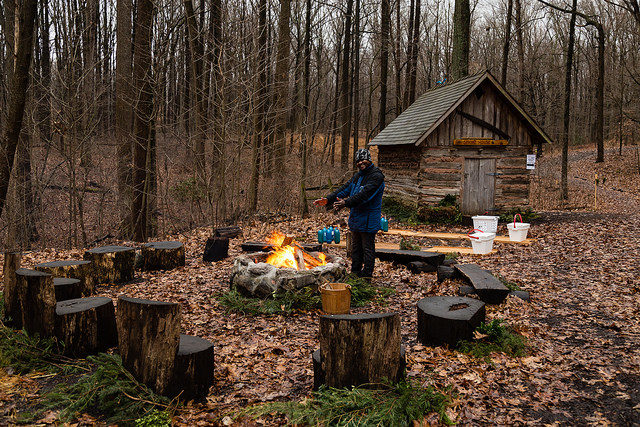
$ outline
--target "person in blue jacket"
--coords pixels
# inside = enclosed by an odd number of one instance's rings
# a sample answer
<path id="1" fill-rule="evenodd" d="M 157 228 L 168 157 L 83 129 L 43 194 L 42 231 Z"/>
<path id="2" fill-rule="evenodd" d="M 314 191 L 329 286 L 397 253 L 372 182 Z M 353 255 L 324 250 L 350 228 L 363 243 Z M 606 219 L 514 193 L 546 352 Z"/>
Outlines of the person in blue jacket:
<path id="1" fill-rule="evenodd" d="M 325 206 L 339 210 L 344 207 L 351 208 L 348 223 L 352 239 L 352 264 L 351 271 L 360 277 L 371 278 L 373 274 L 375 259 L 375 234 L 380 230 L 382 197 L 384 190 L 384 176 L 380 169 L 373 165 L 370 152 L 366 149 L 358 149 L 355 154 L 355 163 L 358 170 L 351 179 L 336 191 L 323 198 L 314 201 L 314 205 Z"/>

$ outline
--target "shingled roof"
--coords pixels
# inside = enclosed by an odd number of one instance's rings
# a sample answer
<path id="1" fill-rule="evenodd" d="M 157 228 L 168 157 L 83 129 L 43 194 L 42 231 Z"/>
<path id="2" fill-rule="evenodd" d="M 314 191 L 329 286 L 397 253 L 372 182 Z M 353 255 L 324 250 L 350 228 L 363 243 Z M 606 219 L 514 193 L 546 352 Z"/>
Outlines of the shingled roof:
<path id="1" fill-rule="evenodd" d="M 502 93 L 507 100 L 525 119 L 544 142 L 552 142 L 546 134 L 512 97 L 495 79 L 487 70 L 464 78 L 451 83 L 428 90 L 386 127 L 371 141 L 368 145 L 404 145 L 413 144 L 418 145 L 476 89 L 485 80 L 491 81 L 498 91 Z"/>

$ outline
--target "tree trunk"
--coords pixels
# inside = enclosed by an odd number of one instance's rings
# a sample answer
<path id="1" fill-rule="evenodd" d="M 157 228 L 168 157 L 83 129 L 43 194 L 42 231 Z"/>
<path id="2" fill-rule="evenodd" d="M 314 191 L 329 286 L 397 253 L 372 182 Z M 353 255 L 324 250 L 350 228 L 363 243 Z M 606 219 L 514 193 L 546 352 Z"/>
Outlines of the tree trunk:
<path id="1" fill-rule="evenodd" d="M 350 61 L 349 57 L 351 42 L 351 31 L 353 8 L 353 0 L 347 0 L 344 22 L 344 41 L 342 55 L 342 70 L 340 82 L 340 101 L 341 123 L 341 155 L 340 160 L 341 166 L 346 170 L 349 166 L 349 145 L 351 134 L 351 111 L 349 85 L 349 73 L 350 69 L 349 65 Z"/>
<path id="2" fill-rule="evenodd" d="M 573 0 L 572 5 L 572 12 L 570 21 L 569 36 L 569 40 L 567 50 L 565 77 L 564 108 L 562 142 L 561 186 L 561 196 L 562 200 L 567 201 L 569 197 L 568 192 L 568 160 L 569 138 L 570 115 L 572 72 L 573 54 L 575 39 L 575 34 L 576 12 L 577 0 Z"/>
<path id="3" fill-rule="evenodd" d="M 596 88 L 596 109 L 595 134 L 595 139 L 597 150 L 597 155 L 596 162 L 604 162 L 604 98 L 605 86 L 604 82 L 605 70 L 605 33 L 602 24 L 597 23 L 596 28 L 598 35 L 598 74 Z"/>
<path id="4" fill-rule="evenodd" d="M 515 0 L 516 13 L 515 20 L 516 40 L 517 44 L 518 62 L 518 99 L 521 103 L 524 98 L 524 80 L 525 72 L 524 68 L 525 64 L 524 51 L 523 25 L 522 16 L 522 9 L 521 0 Z"/>
<path id="5" fill-rule="evenodd" d="M 132 89 L 132 30 L 131 26 L 132 12 L 132 0 L 117 0 L 117 34 L 115 81 L 115 136 L 117 143 L 117 174 L 120 229 L 121 237 L 130 238 L 134 232 L 131 226 L 133 222 L 131 209 L 133 196 L 132 189 L 133 178 L 132 173 L 132 130 L 133 116 L 131 95 Z"/>
<path id="6" fill-rule="evenodd" d="M 382 131 L 386 126 L 387 94 L 388 64 L 389 49 L 388 49 L 390 33 L 390 9 L 389 0 L 382 0 L 381 5 L 381 45 L 380 68 L 380 99 L 379 122 L 379 131 Z"/>
<path id="7" fill-rule="evenodd" d="M 67 261 L 59 261 L 47 262 L 35 265 L 34 269 L 40 271 L 48 273 L 55 277 L 79 279 L 81 282 L 81 295 L 87 297 L 93 295 L 95 291 L 95 280 L 92 272 L 93 268 L 91 261 L 77 260 L 69 260 Z"/>
<path id="8" fill-rule="evenodd" d="M 40 19 L 39 32 L 41 36 L 40 51 L 40 61 L 41 99 L 39 104 L 40 120 L 41 120 L 40 131 L 45 144 L 50 144 L 52 136 L 51 129 L 51 120 L 50 97 L 51 84 L 50 61 L 49 33 L 50 29 L 48 4 L 48 0 L 41 0 L 40 5 Z"/>
<path id="9" fill-rule="evenodd" d="M 457 80 L 466 76 L 469 74 L 469 61 L 470 39 L 470 5 L 469 0 L 455 0 L 454 19 L 453 47 L 451 76 L 452 80 Z"/>
<path id="10" fill-rule="evenodd" d="M 511 26 L 513 6 L 513 0 L 508 0 L 508 2 L 505 26 L 505 37 L 503 46 L 502 59 L 502 66 L 501 81 L 502 85 L 506 88 L 507 81 L 507 77 L 508 59 L 510 47 L 511 35 Z"/>
<path id="11" fill-rule="evenodd" d="M 291 34 L 290 22 L 291 10 L 291 5 L 290 0 L 280 0 L 280 13 L 278 21 L 278 38 L 274 85 L 274 107 L 275 111 L 274 115 L 275 131 L 275 168 L 276 176 L 280 176 L 284 173 L 286 145 L 286 129 L 289 75 L 289 70 Z"/>
<path id="12" fill-rule="evenodd" d="M 147 271 L 152 270 L 170 270 L 181 266 L 185 266 L 185 251 L 184 246 L 181 242 L 171 241 L 166 241 L 162 242 L 153 242 L 145 244 L 142 249 L 143 270 Z"/>
<path id="13" fill-rule="evenodd" d="M 174 365 L 179 345 L 180 317 L 180 306 L 176 303 L 161 302 L 120 296 L 118 300 L 117 323 L 119 351 L 122 358 L 123 366 L 131 372 L 135 378 L 149 386 L 158 394 L 166 394 L 170 389 L 170 384 L 174 370 Z"/>
<path id="14" fill-rule="evenodd" d="M 16 278 L 16 270 L 20 269 L 21 260 L 22 256 L 21 252 L 5 252 L 4 255 L 3 278 L 4 318 L 6 319 L 11 318 L 12 321 L 11 325 L 17 328 L 22 328 L 22 320 L 19 296 Z"/>
<path id="15" fill-rule="evenodd" d="M 0 217 L 4 210 L 11 171 L 22 126 L 27 93 L 30 77 L 30 66 L 33 47 L 34 30 L 37 7 L 37 0 L 24 0 L 20 8 L 19 17 L 19 27 L 17 33 L 15 60 L 8 91 L 7 115 L 0 145 Z"/>
<path id="16" fill-rule="evenodd" d="M 411 38 L 410 45 L 407 56 L 407 70 L 405 82 L 405 91 L 404 106 L 406 110 L 415 100 L 416 83 L 417 73 L 417 62 L 419 46 L 420 17 L 421 13 L 421 4 L 420 0 L 415 0 L 415 9 L 413 15 L 413 24 L 410 26 L 411 30 L 409 36 Z"/>
<path id="17" fill-rule="evenodd" d="M 396 313 L 386 313 L 384 314 L 372 314 L 320 316 L 320 328 L 319 332 L 321 363 L 324 378 L 326 386 L 339 388 L 369 384 L 381 384 L 386 379 L 393 381 L 399 381 L 404 374 L 402 369 L 400 323 L 400 316 Z"/>
<path id="18" fill-rule="evenodd" d="M 55 323 L 55 308 L 56 304 L 53 283 L 53 276 L 47 273 L 23 268 L 16 270 L 16 284 L 18 291 L 18 297 L 20 304 L 20 310 L 22 327 L 30 334 L 38 334 L 42 337 L 49 337 L 53 335 Z"/>
<path id="19" fill-rule="evenodd" d="M 254 212 L 257 210 L 260 167 L 260 150 L 265 147 L 265 117 L 266 103 L 267 69 L 267 7 L 266 0 L 260 0 L 258 5 L 259 9 L 258 40 L 258 77 L 254 94 L 255 99 L 254 116 L 254 132 L 252 138 L 252 152 L 251 175 L 249 186 L 249 211 Z"/>
<path id="20" fill-rule="evenodd" d="M 360 45 L 361 41 L 360 26 L 360 0 L 356 0 L 355 9 L 355 16 L 353 30 L 354 43 L 353 44 L 353 66 L 351 74 L 352 81 L 351 86 L 352 101 L 353 117 L 352 121 L 353 125 L 353 131 L 352 131 L 354 139 L 353 146 L 353 152 L 355 153 L 359 147 L 359 141 L 360 97 Z"/>
<path id="21" fill-rule="evenodd" d="M 139 0 L 137 7 L 135 30 L 134 57 L 134 91 L 137 95 L 137 101 L 134 111 L 134 170 L 132 211 L 134 215 L 133 230 L 133 240 L 138 241 L 145 241 L 147 237 L 147 220 L 148 216 L 145 190 L 148 189 L 148 182 L 147 160 L 153 111 L 152 61 L 151 55 L 152 29 L 154 6 L 152 0 Z"/>
<path id="22" fill-rule="evenodd" d="M 310 130 L 311 125 L 309 116 L 310 114 L 310 75 L 311 51 L 311 10 L 312 4 L 311 0 L 306 0 L 304 47 L 304 70 L 303 81 L 304 99 L 303 103 L 304 117 L 303 131 L 301 141 L 301 165 L 300 206 L 301 216 L 306 217 L 309 213 L 306 192 L 306 182 L 308 165 L 307 165 L 309 149 L 313 147 L 313 141 Z"/>

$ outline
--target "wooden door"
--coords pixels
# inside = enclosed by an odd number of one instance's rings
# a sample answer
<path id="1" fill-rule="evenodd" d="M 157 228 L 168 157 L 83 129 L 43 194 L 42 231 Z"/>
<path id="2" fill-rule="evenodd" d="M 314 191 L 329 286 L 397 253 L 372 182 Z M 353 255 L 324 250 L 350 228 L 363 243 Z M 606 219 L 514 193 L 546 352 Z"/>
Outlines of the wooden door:
<path id="1" fill-rule="evenodd" d="M 495 183 L 496 171 L 496 158 L 464 158 L 464 175 L 461 205 L 462 215 L 493 214 L 494 210 Z"/>

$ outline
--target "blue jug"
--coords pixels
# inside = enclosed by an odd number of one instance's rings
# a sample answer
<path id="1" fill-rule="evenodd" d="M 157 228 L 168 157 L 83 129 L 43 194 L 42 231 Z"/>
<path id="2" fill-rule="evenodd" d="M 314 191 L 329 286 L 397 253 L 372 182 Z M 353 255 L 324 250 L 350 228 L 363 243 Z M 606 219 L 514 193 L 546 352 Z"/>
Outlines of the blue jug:
<path id="1" fill-rule="evenodd" d="M 380 229 L 385 232 L 389 231 L 388 230 L 388 221 L 386 218 L 382 217 L 381 220 Z"/>

